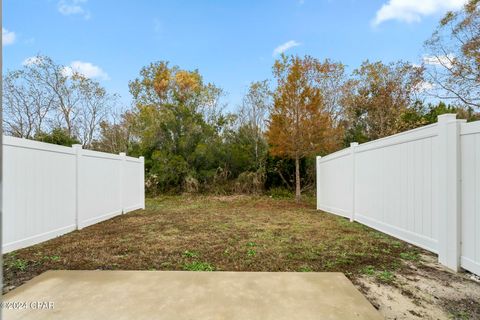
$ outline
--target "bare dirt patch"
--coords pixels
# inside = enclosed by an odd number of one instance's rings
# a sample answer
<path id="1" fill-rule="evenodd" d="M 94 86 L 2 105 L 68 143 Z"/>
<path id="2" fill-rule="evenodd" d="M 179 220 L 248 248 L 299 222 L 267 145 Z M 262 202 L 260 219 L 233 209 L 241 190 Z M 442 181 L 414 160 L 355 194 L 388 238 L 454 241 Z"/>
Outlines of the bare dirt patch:
<path id="1" fill-rule="evenodd" d="M 396 273 L 394 280 L 390 283 L 385 283 L 374 281 L 368 276 L 362 276 L 356 280 L 361 290 L 374 305 L 389 319 L 480 319 L 480 282 L 475 281 L 469 273 L 454 273 L 444 268 L 436 262 L 436 257 L 432 255 L 422 254 L 418 263 L 404 262 L 409 268 L 400 273 Z"/>
<path id="2" fill-rule="evenodd" d="M 378 309 L 389 319 L 475 319 L 479 318 L 480 285 L 463 273 L 453 274 L 439 266 L 434 255 L 394 238 L 343 218 L 315 210 L 313 198 L 298 204 L 289 199 L 274 199 L 267 197 L 239 196 L 227 197 L 189 196 L 185 195 L 148 199 L 146 210 L 129 213 L 49 241 L 4 255 L 4 293 L 47 270 L 57 269 L 78 270 L 146 270 L 291 271 L 305 272 L 318 271 L 337 271 L 345 273 Z"/>

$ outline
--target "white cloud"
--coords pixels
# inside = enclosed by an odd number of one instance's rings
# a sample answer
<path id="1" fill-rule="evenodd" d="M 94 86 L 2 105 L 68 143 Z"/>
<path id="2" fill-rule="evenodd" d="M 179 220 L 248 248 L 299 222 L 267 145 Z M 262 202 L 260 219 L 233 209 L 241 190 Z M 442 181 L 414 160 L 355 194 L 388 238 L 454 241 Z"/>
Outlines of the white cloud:
<path id="1" fill-rule="evenodd" d="M 452 68 L 455 57 L 453 54 L 446 54 L 448 55 L 435 56 L 431 56 L 427 55 L 423 56 L 423 62 L 428 65 L 436 65 L 445 67 L 449 69 Z"/>
<path id="2" fill-rule="evenodd" d="M 4 46 L 12 44 L 15 42 L 16 36 L 15 32 L 11 31 L 8 30 L 2 27 L 2 45 Z"/>
<path id="3" fill-rule="evenodd" d="M 428 91 L 434 88 L 434 84 L 430 82 L 426 81 L 422 81 L 416 85 L 414 89 L 415 89 L 416 92 L 423 92 Z"/>
<path id="4" fill-rule="evenodd" d="M 83 75 L 88 78 L 94 78 L 102 80 L 108 80 L 110 79 L 107 73 L 99 67 L 89 62 L 77 61 L 73 61 L 70 65 L 65 67 L 63 71 L 65 76 L 70 76 L 74 73 L 78 73 Z"/>
<path id="5" fill-rule="evenodd" d="M 22 65 L 27 66 L 33 65 L 40 64 L 42 60 L 41 57 L 37 56 L 31 56 L 33 57 L 26 58 L 22 63 Z"/>
<path id="6" fill-rule="evenodd" d="M 274 57 L 280 54 L 285 52 L 290 49 L 301 45 L 302 44 L 294 40 L 290 40 L 290 41 L 284 43 L 278 46 L 273 50 L 273 54 L 272 54 Z"/>
<path id="7" fill-rule="evenodd" d="M 82 5 L 88 0 L 60 0 L 58 3 L 58 11 L 63 15 L 78 15 L 82 16 L 86 19 L 89 19 L 91 15 L 89 11 L 87 11 Z"/>
<path id="8" fill-rule="evenodd" d="M 442 13 L 449 10 L 458 10 L 465 4 L 467 0 L 389 0 L 388 3 L 382 5 L 382 7 L 377 11 L 376 16 L 372 23 L 375 27 L 385 21 L 392 20 L 397 20 L 409 23 L 421 21 L 422 16 L 433 15 L 431 14 Z"/>

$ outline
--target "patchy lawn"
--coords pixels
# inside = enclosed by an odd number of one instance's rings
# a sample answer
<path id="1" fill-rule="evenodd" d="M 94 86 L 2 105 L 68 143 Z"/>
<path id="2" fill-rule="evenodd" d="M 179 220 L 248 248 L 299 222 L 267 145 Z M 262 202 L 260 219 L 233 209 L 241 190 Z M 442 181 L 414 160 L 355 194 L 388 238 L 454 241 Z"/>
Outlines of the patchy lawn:
<path id="1" fill-rule="evenodd" d="M 313 199 L 307 199 L 303 204 L 296 204 L 292 199 L 274 199 L 266 197 L 236 196 L 221 197 L 207 196 L 171 196 L 147 200 L 147 209 L 126 214 L 35 246 L 4 255 L 4 292 L 10 290 L 44 271 L 53 269 L 154 270 L 233 271 L 296 271 L 300 272 L 323 271 L 343 271 L 367 297 L 387 318 L 395 319 L 430 318 L 451 318 L 468 319 L 480 318 L 480 284 L 468 279 L 468 273 L 451 274 L 436 263 L 436 257 L 420 249 L 364 226 L 330 214 L 316 211 Z"/>

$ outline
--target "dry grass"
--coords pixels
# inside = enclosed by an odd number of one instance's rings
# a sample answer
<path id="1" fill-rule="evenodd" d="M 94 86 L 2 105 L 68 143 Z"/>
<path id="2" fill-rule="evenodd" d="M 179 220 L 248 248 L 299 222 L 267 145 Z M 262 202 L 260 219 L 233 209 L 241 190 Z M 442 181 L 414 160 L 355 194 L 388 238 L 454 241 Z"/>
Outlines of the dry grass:
<path id="1" fill-rule="evenodd" d="M 4 292 L 47 270 L 55 269 L 84 270 L 104 269 L 143 270 L 199 270 L 252 271 L 342 271 L 366 293 L 365 277 L 377 284 L 396 286 L 396 274 L 412 274 L 412 264 L 421 269 L 420 254 L 428 254 L 417 248 L 389 236 L 343 218 L 315 210 L 312 198 L 298 205 L 292 199 L 274 199 L 266 197 L 240 196 L 219 197 L 197 196 L 172 196 L 147 199 L 147 209 L 126 214 L 35 246 L 4 255 Z"/>

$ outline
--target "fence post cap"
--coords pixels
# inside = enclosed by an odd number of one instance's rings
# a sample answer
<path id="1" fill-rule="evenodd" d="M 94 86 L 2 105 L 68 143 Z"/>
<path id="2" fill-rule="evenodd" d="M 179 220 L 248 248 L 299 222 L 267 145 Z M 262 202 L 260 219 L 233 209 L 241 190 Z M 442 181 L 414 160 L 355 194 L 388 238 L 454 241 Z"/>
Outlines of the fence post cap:
<path id="1" fill-rule="evenodd" d="M 73 143 L 72 148 L 77 149 L 83 149 L 83 146 L 80 144 L 74 144 Z"/>
<path id="2" fill-rule="evenodd" d="M 126 153 L 124 152 L 120 152 L 119 155 L 125 157 L 126 155 Z"/>
<path id="3" fill-rule="evenodd" d="M 350 145 L 350 147 L 355 147 L 359 145 L 359 143 L 357 142 L 351 142 Z"/>
<path id="4" fill-rule="evenodd" d="M 144 156 L 140 156 L 139 158 L 143 163 L 144 159 Z"/>
<path id="5" fill-rule="evenodd" d="M 437 119 L 438 122 L 449 122 L 456 121 L 456 119 L 457 115 L 453 113 L 446 113 L 448 114 L 443 114 L 438 116 Z"/>

